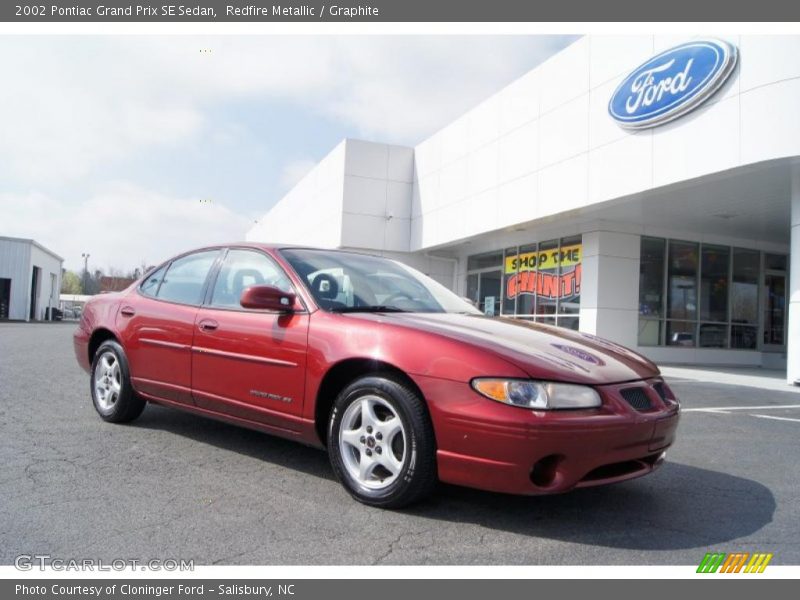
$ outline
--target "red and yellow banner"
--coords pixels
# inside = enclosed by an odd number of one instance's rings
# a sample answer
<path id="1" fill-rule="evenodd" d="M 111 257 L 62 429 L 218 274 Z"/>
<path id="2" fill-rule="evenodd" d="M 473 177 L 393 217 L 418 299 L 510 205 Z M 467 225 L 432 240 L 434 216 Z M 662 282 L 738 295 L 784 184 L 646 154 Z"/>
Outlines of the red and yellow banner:
<path id="1" fill-rule="evenodd" d="M 557 249 L 540 251 L 507 256 L 505 262 L 506 283 L 505 287 L 506 297 L 510 299 L 522 294 L 535 294 L 541 297 L 550 299 L 574 297 L 580 295 L 582 268 L 581 263 L 582 243 Z M 559 265 L 562 271 L 559 275 Z"/>
<path id="2" fill-rule="evenodd" d="M 564 246 L 559 249 L 544 250 L 513 255 L 507 255 L 505 261 L 505 274 L 513 274 L 518 271 L 545 270 L 551 270 L 556 269 L 560 266 L 565 267 L 572 267 L 580 264 L 582 255 L 582 243 L 569 246 Z"/>

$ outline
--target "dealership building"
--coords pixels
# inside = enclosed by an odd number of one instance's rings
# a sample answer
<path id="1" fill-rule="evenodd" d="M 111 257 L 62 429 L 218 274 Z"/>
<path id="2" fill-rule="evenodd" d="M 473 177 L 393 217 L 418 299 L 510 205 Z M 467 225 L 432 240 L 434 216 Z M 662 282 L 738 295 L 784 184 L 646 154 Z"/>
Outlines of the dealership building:
<path id="1" fill-rule="evenodd" d="M 732 36 L 721 40 L 667 36 L 585 36 L 414 147 L 346 139 L 339 145 L 247 232 L 247 239 L 362 250 L 392 257 L 417 268 L 475 302 L 486 314 L 501 315 L 581 330 L 625 344 L 661 363 L 786 368 L 789 383 L 800 379 L 800 36 Z"/>
<path id="2" fill-rule="evenodd" d="M 31 239 L 16 238 L 0 236 L 0 320 L 38 321 L 51 319 L 52 310 L 58 308 L 62 274 L 63 258 Z"/>

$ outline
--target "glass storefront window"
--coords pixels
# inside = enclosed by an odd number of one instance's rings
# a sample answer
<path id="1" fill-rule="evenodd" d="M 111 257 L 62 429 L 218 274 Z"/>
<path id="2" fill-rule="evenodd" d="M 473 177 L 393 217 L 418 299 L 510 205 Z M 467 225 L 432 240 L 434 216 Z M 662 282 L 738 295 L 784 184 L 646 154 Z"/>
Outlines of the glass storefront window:
<path id="1" fill-rule="evenodd" d="M 492 252 L 468 257 L 467 293 L 470 298 L 485 314 L 515 316 L 578 330 L 580 306 L 580 289 L 582 273 L 582 236 L 573 236 L 568 238 L 548 240 L 540 243 L 507 248 L 502 252 Z"/>
<path id="2" fill-rule="evenodd" d="M 691 347 L 695 346 L 695 331 L 696 323 L 685 321 L 667 321 L 667 345 L 676 346 Z"/>
<path id="3" fill-rule="evenodd" d="M 557 261 L 559 242 L 557 239 L 539 243 L 536 285 L 537 292 L 536 315 L 553 315 L 557 312 L 558 289 L 558 272 Z"/>
<path id="4" fill-rule="evenodd" d="M 787 256 L 725 246 L 641 237 L 638 340 L 639 346 L 654 346 L 658 345 L 755 350 L 759 348 L 759 325 L 763 325 L 763 342 L 764 346 L 782 348 L 785 344 L 786 271 Z M 759 321 L 759 286 L 763 286 L 762 297 L 763 313 Z M 666 311 L 662 310 L 665 297 L 667 302 Z"/>
<path id="5" fill-rule="evenodd" d="M 706 323 L 699 324 L 699 347 L 722 348 L 728 348 L 728 324 Z"/>
<path id="6" fill-rule="evenodd" d="M 580 307 L 580 295 L 582 247 L 580 235 L 569 238 L 562 238 L 561 243 L 559 261 L 559 297 L 558 310 L 559 314 L 568 314 L 575 315 L 579 313 Z M 566 322 L 566 317 L 561 320 Z"/>
<path id="7" fill-rule="evenodd" d="M 760 268 L 759 263 L 760 256 L 758 251 L 734 248 L 733 253 L 733 270 L 731 296 L 731 322 L 738 324 L 747 324 L 758 325 L 758 284 Z"/>
<path id="8" fill-rule="evenodd" d="M 516 305 L 518 300 L 518 296 L 509 295 L 507 291 L 510 283 L 513 285 L 512 281 L 518 272 L 519 267 L 513 260 L 509 262 L 507 257 L 514 257 L 517 253 L 517 248 L 513 247 L 505 250 L 505 257 L 504 261 L 505 265 L 503 271 L 502 315 L 512 315 L 516 314 Z"/>
<path id="9" fill-rule="evenodd" d="M 787 271 L 787 256 L 778 254 L 766 253 L 765 256 L 765 270 Z"/>
<path id="10" fill-rule="evenodd" d="M 663 316 L 663 297 L 665 262 L 666 239 L 648 238 L 643 237 L 641 241 L 639 313 L 643 317 L 658 317 Z"/>
<path id="11" fill-rule="evenodd" d="M 748 349 L 755 350 L 757 347 L 757 327 L 735 325 L 731 325 L 731 348 L 738 349 Z"/>
<path id="12" fill-rule="evenodd" d="M 475 306 L 478 306 L 479 298 L 479 276 L 476 274 L 469 274 L 467 278 L 467 289 L 466 293 L 467 297 Z"/>
<path id="13" fill-rule="evenodd" d="M 769 273 L 765 275 L 764 292 L 765 299 L 764 330 L 764 344 L 782 346 L 785 342 L 786 302 L 786 275 Z"/>
<path id="14" fill-rule="evenodd" d="M 730 251 L 728 247 L 708 245 L 703 245 L 701 257 L 700 308 L 700 321 L 728 322 L 728 286 L 730 275 Z"/>
<path id="15" fill-rule="evenodd" d="M 519 260 L 519 271 L 527 274 L 526 276 L 529 282 L 532 277 L 535 284 L 536 278 L 536 268 L 538 244 L 519 246 L 518 252 Z M 517 295 L 517 307 L 516 314 L 519 316 L 535 314 L 536 298 L 536 293 L 522 293 Z"/>
<path id="16" fill-rule="evenodd" d="M 496 251 L 468 257 L 467 264 L 468 271 L 495 267 L 499 268 L 501 266 L 503 259 L 503 251 Z"/>
<path id="17" fill-rule="evenodd" d="M 661 334 L 663 326 L 663 321 L 655 319 L 640 318 L 638 326 L 638 344 L 641 346 L 656 346 L 661 344 Z"/>
<path id="18" fill-rule="evenodd" d="M 579 317 L 569 317 L 563 316 L 558 318 L 558 322 L 559 326 L 577 331 L 579 328 Z"/>
<path id="19" fill-rule="evenodd" d="M 669 319 L 695 320 L 697 315 L 697 277 L 698 255 L 698 243 L 674 241 L 670 240 L 668 251 L 668 310 L 667 315 Z"/>

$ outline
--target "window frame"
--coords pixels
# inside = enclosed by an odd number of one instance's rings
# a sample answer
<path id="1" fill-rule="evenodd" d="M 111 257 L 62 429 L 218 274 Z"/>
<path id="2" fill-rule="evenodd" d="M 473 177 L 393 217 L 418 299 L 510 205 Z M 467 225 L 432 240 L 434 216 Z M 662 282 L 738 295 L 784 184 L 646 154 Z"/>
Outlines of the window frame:
<path id="1" fill-rule="evenodd" d="M 147 273 L 136 287 L 136 292 L 140 297 L 168 304 L 183 306 L 191 306 L 198 307 L 202 306 L 207 293 L 210 276 L 218 265 L 218 262 L 224 248 L 218 247 L 209 247 L 190 251 L 172 258 L 162 263 Z M 173 263 L 177 261 L 192 255 L 216 250 L 217 254 L 209 269 L 201 288 L 201 299 L 199 303 L 194 303 L 180 302 L 157 297 L 164 279 L 163 275 L 159 282 L 154 295 L 148 294 L 142 291 L 142 287 L 150 275 L 164 268 L 164 276 L 168 273 Z"/>
<path id="2" fill-rule="evenodd" d="M 275 315 L 288 314 L 284 311 L 261 309 L 250 309 L 243 307 L 218 306 L 211 304 L 213 293 L 219 274 L 230 251 L 237 250 L 252 252 L 263 256 L 274 265 L 276 269 L 285 276 L 293 293 L 300 304 L 302 310 L 294 310 L 291 314 L 308 314 L 308 308 L 304 299 L 298 291 L 294 281 L 285 268 L 269 253 L 257 248 L 245 246 L 230 246 L 221 248 L 222 252 L 209 271 L 209 276 L 203 296 L 202 302 L 199 306 L 205 309 L 232 312 L 255 314 L 268 314 Z"/>

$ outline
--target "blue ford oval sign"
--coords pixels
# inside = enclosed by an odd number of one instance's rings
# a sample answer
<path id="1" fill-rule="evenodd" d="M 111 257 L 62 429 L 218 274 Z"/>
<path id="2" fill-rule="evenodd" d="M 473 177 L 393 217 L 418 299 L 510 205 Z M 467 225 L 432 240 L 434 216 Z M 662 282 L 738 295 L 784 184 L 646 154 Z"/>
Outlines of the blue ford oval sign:
<path id="1" fill-rule="evenodd" d="M 625 78 L 612 95 L 608 108 L 610 116 L 621 126 L 628 129 L 642 129 L 659 125 L 679 117 L 696 108 L 717 91 L 734 69 L 737 59 L 736 47 L 721 40 L 698 40 L 679 45 L 657 55 L 641 65 Z"/>

